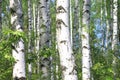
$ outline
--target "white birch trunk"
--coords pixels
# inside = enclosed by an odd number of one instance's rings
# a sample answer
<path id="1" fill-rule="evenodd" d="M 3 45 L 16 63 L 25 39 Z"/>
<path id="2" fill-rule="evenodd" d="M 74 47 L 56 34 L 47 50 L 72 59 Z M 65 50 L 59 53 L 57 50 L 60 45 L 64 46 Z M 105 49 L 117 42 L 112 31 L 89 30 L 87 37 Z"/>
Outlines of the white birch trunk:
<path id="1" fill-rule="evenodd" d="M 13 58 L 15 59 L 15 63 L 13 69 L 13 79 L 16 80 L 25 80 L 26 77 L 25 72 L 25 57 L 24 46 L 24 42 L 22 38 L 21 38 L 15 43 L 14 44 L 14 49 L 12 50 Z M 11 16 L 11 23 L 14 30 L 17 31 L 23 32 L 23 24 L 22 19 L 23 15 L 22 8 L 21 0 L 10 0 L 10 4 Z"/>
<path id="2" fill-rule="evenodd" d="M 108 47 L 110 46 L 108 46 L 110 42 L 109 40 L 111 39 L 109 39 L 110 35 L 109 37 L 110 31 L 110 26 L 109 21 L 111 20 L 107 19 L 106 20 L 106 51 L 108 51 Z M 104 0 L 105 8 L 105 15 L 106 17 L 109 16 L 107 8 L 107 0 Z"/>
<path id="3" fill-rule="evenodd" d="M 72 35 L 73 28 L 73 24 L 72 17 L 72 2 L 71 1 L 73 0 L 70 0 L 70 34 L 71 38 L 70 36 L 71 41 L 70 39 L 72 47 L 73 45 L 73 35 L 72 37 L 73 33 Z"/>
<path id="4" fill-rule="evenodd" d="M 40 26 L 39 28 L 40 24 L 40 13 L 39 8 L 40 10 L 39 6 L 36 6 L 36 48 L 37 62 L 37 72 L 39 75 L 40 71 L 40 52 L 39 54 L 40 48 L 40 35 L 39 37 L 40 33 Z"/>
<path id="5" fill-rule="evenodd" d="M 28 66 L 28 76 L 29 74 L 28 79 L 31 80 L 32 70 L 32 64 L 30 60 L 31 60 L 31 56 L 30 56 L 33 50 L 33 48 L 32 44 L 33 46 L 32 41 L 32 34 L 31 36 L 33 28 L 32 23 L 32 9 L 30 8 L 32 8 L 31 4 L 31 0 L 28 0 L 28 35 L 29 39 L 28 46 L 28 54 L 29 52 L 28 57 L 29 61 Z"/>
<path id="6" fill-rule="evenodd" d="M 47 1 L 43 0 L 40 0 L 40 9 L 41 13 L 40 18 L 41 18 L 40 33 L 40 49 L 43 50 L 41 49 L 46 49 L 50 47 L 50 13 L 49 8 L 50 4 L 50 0 L 45 0 Z M 41 65 L 42 75 L 41 76 L 42 80 L 49 80 L 51 78 L 50 75 L 50 67 L 51 69 L 50 64 L 50 57 L 41 57 Z M 48 54 L 43 54 L 46 55 Z"/>
<path id="7" fill-rule="evenodd" d="M 116 62 L 117 58 L 116 60 L 117 53 L 118 39 L 118 30 L 117 32 L 118 28 L 118 24 L 117 21 L 118 23 L 117 19 L 118 21 L 117 16 L 117 9 L 118 3 L 117 5 L 117 0 L 113 0 L 113 36 L 112 45 L 112 49 L 114 53 L 112 54 L 114 54 L 113 57 L 113 68 L 114 76 L 114 80 L 116 80 L 116 76 L 117 72 L 116 67 Z"/>
<path id="8" fill-rule="evenodd" d="M 117 36 L 118 38 L 118 33 L 117 28 L 118 30 L 117 17 L 117 0 L 114 0 L 113 3 L 114 3 L 113 8 L 114 6 L 113 13 L 113 35 L 112 48 L 114 50 L 117 48 L 118 40 Z"/>
<path id="9" fill-rule="evenodd" d="M 89 34 L 90 20 L 90 0 L 84 0 L 83 6 L 83 10 L 82 23 L 82 38 L 81 36 L 82 40 L 82 80 L 90 80 L 91 78 L 90 70 L 91 64 L 90 49 L 89 38 Z"/>
<path id="10" fill-rule="evenodd" d="M 36 46 L 37 42 L 37 33 L 36 29 L 37 17 L 37 9 L 36 11 L 37 7 L 36 8 L 37 5 L 35 3 L 34 1 L 33 6 L 33 31 L 35 39 L 34 42 L 34 49 L 33 47 L 35 55 L 37 55 L 37 50 L 36 48 L 37 44 Z M 36 68 L 34 68 L 34 73 L 39 73 L 37 71 L 39 70 L 37 66 L 37 62 L 36 64 Z"/>
<path id="11" fill-rule="evenodd" d="M 70 26 L 69 17 L 70 9 L 69 11 L 70 4 L 69 0 L 57 0 L 56 3 L 56 11 L 57 9 L 56 13 L 57 11 L 56 15 L 56 19 L 57 23 L 56 28 L 56 32 L 57 44 L 58 50 L 60 57 L 60 63 L 62 71 L 62 80 L 77 80 L 77 73 L 75 69 L 75 63 L 73 54 L 72 47 L 70 39 L 70 30 L 69 32 L 70 28 L 69 30 Z"/>

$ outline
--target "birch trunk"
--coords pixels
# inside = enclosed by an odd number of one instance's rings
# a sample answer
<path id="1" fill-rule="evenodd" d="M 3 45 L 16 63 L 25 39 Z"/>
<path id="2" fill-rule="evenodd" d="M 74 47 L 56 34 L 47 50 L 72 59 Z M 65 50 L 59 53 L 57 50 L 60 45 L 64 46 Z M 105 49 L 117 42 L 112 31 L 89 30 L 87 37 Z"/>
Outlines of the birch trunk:
<path id="1" fill-rule="evenodd" d="M 35 55 L 37 56 L 37 48 L 36 50 L 37 46 L 36 48 L 37 44 L 37 30 L 36 32 L 37 28 L 36 30 L 37 22 L 37 5 L 35 4 L 36 2 L 36 0 L 35 1 L 33 4 L 33 31 L 35 40 L 34 41 L 34 49 L 33 47 Z M 36 68 L 34 69 L 34 73 L 38 73 L 38 69 L 39 71 L 38 66 L 36 61 Z"/>
<path id="2" fill-rule="evenodd" d="M 33 29 L 32 22 L 32 11 L 31 6 L 32 8 L 31 4 L 31 0 L 28 0 L 28 35 L 29 39 L 28 46 L 28 54 L 29 52 L 28 57 L 29 61 L 28 66 L 28 76 L 29 74 L 28 79 L 31 80 L 32 70 L 32 64 L 30 60 L 31 60 L 31 56 L 29 55 L 31 55 L 33 50 L 32 39 L 32 33 Z"/>
<path id="3" fill-rule="evenodd" d="M 114 80 L 116 80 L 117 71 L 116 66 L 116 61 L 117 59 L 116 58 L 118 53 L 117 53 L 118 39 L 118 30 L 117 32 L 118 28 L 118 24 L 117 21 L 118 23 L 117 19 L 118 21 L 117 16 L 117 8 L 118 4 L 117 3 L 118 1 L 117 0 L 113 0 L 113 36 L 112 45 L 112 49 L 114 53 L 112 54 L 114 54 L 113 57 L 113 68 L 114 76 Z"/>
<path id="4" fill-rule="evenodd" d="M 90 20 L 90 0 L 84 0 L 83 6 L 83 10 L 82 23 L 82 38 L 81 36 L 82 40 L 82 80 L 90 80 L 91 78 L 90 69 L 91 65 L 90 50 L 89 38 L 89 34 Z"/>
<path id="5" fill-rule="evenodd" d="M 56 32 L 57 44 L 58 50 L 60 57 L 60 62 L 62 73 L 62 80 L 77 80 L 77 73 L 75 69 L 75 62 L 73 54 L 72 47 L 70 39 L 70 33 L 69 29 L 70 31 L 69 27 L 70 29 L 70 24 L 69 19 L 70 21 L 69 17 L 70 9 L 69 11 L 70 4 L 69 0 L 57 0 L 56 3 L 56 11 L 57 9 L 56 13 L 57 11 L 56 16 L 56 21 L 57 23 L 56 28 Z"/>
<path id="6" fill-rule="evenodd" d="M 40 26 L 39 28 L 40 24 L 40 13 L 39 9 L 40 9 L 38 5 L 36 7 L 36 27 L 35 25 L 36 33 L 36 48 L 37 62 L 37 72 L 39 75 L 40 71 L 40 52 L 39 54 L 40 50 L 40 35 L 39 37 L 40 33 Z"/>
<path id="7" fill-rule="evenodd" d="M 109 39 L 110 40 L 109 38 L 111 38 L 110 35 L 110 22 L 109 24 L 110 21 L 107 17 L 106 21 L 106 51 L 108 51 L 108 48 L 110 43 Z M 107 0 L 104 0 L 105 8 L 105 15 L 106 17 L 111 16 L 109 15 L 110 13 L 108 12 L 107 5 L 108 7 L 107 3 Z M 109 3 L 109 5 L 110 5 L 110 4 Z"/>
<path id="8" fill-rule="evenodd" d="M 40 18 L 41 21 L 39 22 L 41 23 L 40 28 L 40 50 L 45 50 L 48 51 L 46 49 L 50 47 L 50 11 L 49 10 L 50 0 L 45 0 L 47 1 L 43 0 L 40 0 L 40 15 L 41 13 Z M 50 67 L 51 69 L 50 65 L 51 61 L 50 60 L 50 55 L 49 57 L 48 54 L 41 54 L 43 55 L 47 55 L 47 56 L 48 57 L 43 57 L 42 55 L 41 60 L 41 65 L 42 75 L 41 76 L 42 80 L 49 80 L 50 78 Z"/>
<path id="9" fill-rule="evenodd" d="M 14 66 L 13 69 L 13 79 L 16 80 L 25 80 L 26 79 L 25 70 L 25 57 L 24 46 L 24 42 L 22 38 L 21 38 L 15 43 L 14 44 L 14 49 L 12 49 L 12 53 L 13 57 L 15 60 Z M 10 0 L 10 4 L 11 16 L 11 20 L 12 28 L 16 31 L 24 32 L 23 31 L 23 25 L 22 16 L 23 18 L 22 5 L 21 0 Z"/>
<path id="10" fill-rule="evenodd" d="M 70 34 L 71 38 L 70 36 L 71 41 L 70 39 L 71 43 L 72 47 L 73 45 L 73 35 L 72 37 L 73 33 L 72 35 L 73 28 L 73 24 L 72 17 L 72 0 L 70 0 Z"/>

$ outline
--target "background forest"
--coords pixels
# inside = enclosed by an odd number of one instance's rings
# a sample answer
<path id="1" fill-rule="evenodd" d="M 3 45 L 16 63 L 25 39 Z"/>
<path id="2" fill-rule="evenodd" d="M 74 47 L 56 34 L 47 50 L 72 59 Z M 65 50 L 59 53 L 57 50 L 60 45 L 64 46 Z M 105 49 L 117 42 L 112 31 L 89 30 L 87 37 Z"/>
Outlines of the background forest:
<path id="1" fill-rule="evenodd" d="M 120 0 L 0 0 L 0 58 L 0 80 L 120 80 Z"/>

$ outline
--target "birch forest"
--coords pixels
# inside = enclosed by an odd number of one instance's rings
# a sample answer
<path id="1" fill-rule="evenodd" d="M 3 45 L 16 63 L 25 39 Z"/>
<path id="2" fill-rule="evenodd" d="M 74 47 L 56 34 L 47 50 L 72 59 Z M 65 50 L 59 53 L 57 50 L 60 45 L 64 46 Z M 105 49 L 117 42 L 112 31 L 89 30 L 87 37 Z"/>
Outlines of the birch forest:
<path id="1" fill-rule="evenodd" d="M 0 0 L 0 80 L 120 80 L 120 0 Z"/>

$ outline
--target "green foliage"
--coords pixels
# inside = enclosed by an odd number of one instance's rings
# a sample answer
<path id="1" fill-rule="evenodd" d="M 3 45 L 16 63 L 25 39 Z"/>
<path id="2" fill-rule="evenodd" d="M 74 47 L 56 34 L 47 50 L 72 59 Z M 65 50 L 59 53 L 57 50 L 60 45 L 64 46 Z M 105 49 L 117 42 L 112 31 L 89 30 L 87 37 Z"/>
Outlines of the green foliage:
<path id="1" fill-rule="evenodd" d="M 0 80 L 8 80 L 9 77 L 9 80 L 12 80 L 12 71 L 14 60 L 12 56 L 12 47 L 11 47 L 13 43 L 13 42 L 17 42 L 20 38 L 24 39 L 24 41 L 27 41 L 27 39 L 24 33 L 19 31 L 13 31 L 9 29 L 5 28 L 3 28 L 2 33 L 2 35 L 0 41 L 0 60 L 1 58 L 0 65 L 1 63 L 0 68 Z"/>
<path id="2" fill-rule="evenodd" d="M 17 41 L 22 38 L 24 41 L 28 41 L 28 40 L 24 32 L 19 31 L 15 31 L 8 29 L 4 29 L 3 32 L 4 35 L 8 35 L 8 39 L 12 40 L 10 41 L 12 42 Z"/>

